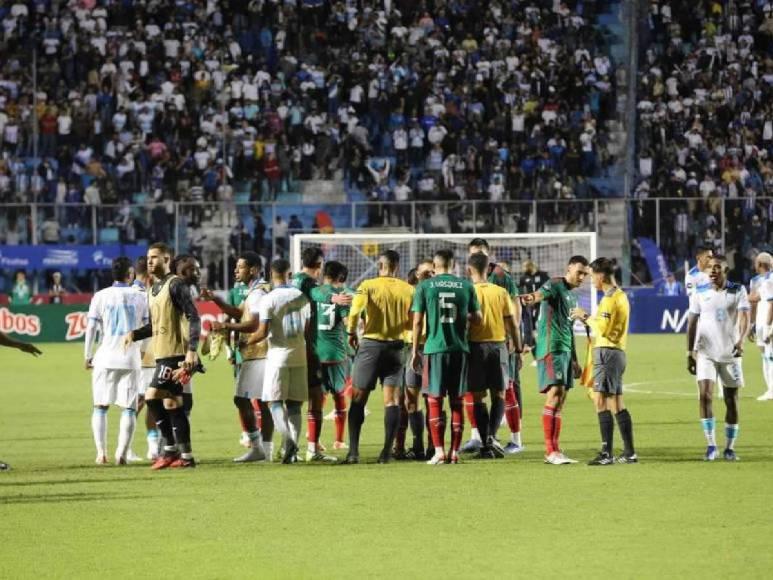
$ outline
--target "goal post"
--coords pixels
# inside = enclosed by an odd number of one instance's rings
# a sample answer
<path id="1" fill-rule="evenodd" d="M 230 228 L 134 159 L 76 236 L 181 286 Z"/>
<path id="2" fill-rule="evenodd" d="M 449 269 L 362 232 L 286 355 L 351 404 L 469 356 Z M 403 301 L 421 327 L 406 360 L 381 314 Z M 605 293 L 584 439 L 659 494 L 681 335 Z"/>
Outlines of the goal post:
<path id="1" fill-rule="evenodd" d="M 556 233 L 473 234 L 413 234 L 407 233 L 379 234 L 294 234 L 291 241 L 291 260 L 294 271 L 301 270 L 301 254 L 307 247 L 319 247 L 324 253 L 326 260 L 337 260 L 346 265 L 349 270 L 347 285 L 355 288 L 365 279 L 378 276 L 378 254 L 390 249 L 398 252 L 401 258 L 400 273 L 403 277 L 423 259 L 431 259 L 436 251 L 443 248 L 453 250 L 456 261 L 456 275 L 464 275 L 469 242 L 476 238 L 483 238 L 489 243 L 492 262 L 505 263 L 517 280 L 522 271 L 522 261 L 530 259 L 551 277 L 563 276 L 569 257 L 583 254 L 590 262 L 597 257 L 597 234 L 593 232 L 563 232 Z M 594 312 L 596 307 L 596 293 L 591 291 L 589 280 L 576 291 L 580 304 Z"/>

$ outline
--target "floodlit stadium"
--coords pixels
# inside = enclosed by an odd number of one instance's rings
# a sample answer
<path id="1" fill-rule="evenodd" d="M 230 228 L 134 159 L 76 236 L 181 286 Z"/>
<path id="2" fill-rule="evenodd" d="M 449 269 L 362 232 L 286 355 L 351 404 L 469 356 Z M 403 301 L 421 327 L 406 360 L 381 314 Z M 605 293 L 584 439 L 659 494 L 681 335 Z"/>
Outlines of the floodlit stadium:
<path id="1" fill-rule="evenodd" d="M 0 568 L 6 578 L 125 577 L 139 573 L 188 578 L 513 577 L 766 577 L 773 562 L 769 547 L 773 458 L 767 442 L 773 415 L 773 3 L 765 0 L 207 0 L 11 0 L 0 2 L 0 358 L 5 368 L 0 388 Z"/>

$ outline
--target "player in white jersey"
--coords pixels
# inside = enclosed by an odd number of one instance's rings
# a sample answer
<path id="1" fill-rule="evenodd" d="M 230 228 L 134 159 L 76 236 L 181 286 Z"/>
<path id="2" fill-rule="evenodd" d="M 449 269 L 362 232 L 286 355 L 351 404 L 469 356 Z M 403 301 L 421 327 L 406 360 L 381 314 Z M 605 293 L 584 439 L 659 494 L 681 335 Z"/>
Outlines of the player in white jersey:
<path id="1" fill-rule="evenodd" d="M 699 247 L 696 252 L 696 265 L 687 272 L 685 278 L 685 287 L 688 297 L 691 297 L 697 290 L 707 288 L 711 286 L 711 282 L 707 271 L 709 267 L 709 262 L 714 254 L 712 249 L 704 247 Z"/>
<path id="2" fill-rule="evenodd" d="M 728 265 L 725 257 L 716 255 L 712 257 L 709 264 L 710 287 L 696 290 L 690 299 L 688 326 L 688 371 L 696 377 L 700 395 L 700 413 L 702 426 L 708 445 L 704 460 L 713 461 L 718 455 L 715 437 L 715 423 L 712 406 L 712 395 L 715 383 L 721 382 L 724 392 L 726 411 L 725 420 L 727 441 L 723 456 L 726 460 L 733 461 L 738 460 L 733 447 L 738 435 L 738 390 L 743 387 L 742 357 L 744 343 L 750 327 L 750 305 L 745 287 L 727 280 Z"/>
<path id="3" fill-rule="evenodd" d="M 149 320 L 147 298 L 130 286 L 133 278 L 133 269 L 131 259 L 120 257 L 112 261 L 113 285 L 96 293 L 90 303 L 85 343 L 85 368 L 92 371 L 93 406 L 92 428 L 97 451 L 96 464 L 107 464 L 107 412 L 110 405 L 115 404 L 123 409 L 120 422 L 118 442 L 115 454 L 116 464 L 126 464 L 127 454 L 135 429 L 139 378 L 141 365 L 140 346 L 136 344 L 124 349 L 123 338 L 125 334 L 146 324 Z M 99 346 L 94 354 L 93 350 L 98 332 L 101 337 Z"/>
<path id="4" fill-rule="evenodd" d="M 773 274 L 771 270 L 773 266 L 773 256 L 765 251 L 757 255 L 755 262 L 755 268 L 758 274 L 750 281 L 750 294 L 752 329 L 749 338 L 756 343 L 762 355 L 763 375 L 767 390 L 756 399 L 759 401 L 768 401 L 773 400 L 773 353 L 770 346 L 765 342 L 770 330 L 769 316 L 773 302 Z"/>
<path id="5" fill-rule="evenodd" d="M 303 402 L 308 400 L 308 381 L 306 340 L 311 312 L 309 301 L 301 291 L 291 285 L 289 279 L 291 268 L 288 260 L 278 259 L 271 263 L 271 278 L 273 290 L 261 298 L 258 307 L 258 316 L 248 328 L 242 328 L 242 332 L 255 332 L 248 340 L 253 343 L 268 339 L 269 348 L 267 353 L 262 394 L 262 399 L 269 405 L 276 429 L 281 433 L 283 441 L 283 463 L 297 463 L 298 441 L 301 424 L 301 410 Z"/>

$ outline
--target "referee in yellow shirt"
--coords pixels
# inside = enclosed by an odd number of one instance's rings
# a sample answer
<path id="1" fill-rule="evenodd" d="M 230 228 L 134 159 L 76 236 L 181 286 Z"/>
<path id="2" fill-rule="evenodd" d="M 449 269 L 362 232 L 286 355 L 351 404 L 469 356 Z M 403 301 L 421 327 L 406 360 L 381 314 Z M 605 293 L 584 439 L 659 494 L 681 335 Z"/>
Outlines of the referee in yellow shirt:
<path id="1" fill-rule="evenodd" d="M 377 382 L 382 382 L 385 410 L 384 417 L 385 435 L 384 446 L 379 457 L 379 463 L 388 463 L 391 459 L 392 448 L 399 426 L 400 415 L 399 404 L 399 393 L 403 383 L 404 356 L 403 352 L 405 331 L 410 328 L 411 317 L 409 313 L 413 297 L 414 288 L 399 277 L 399 254 L 392 250 L 386 250 L 379 257 L 379 277 L 363 281 L 356 291 L 347 320 L 347 328 L 350 346 L 356 351 L 352 376 L 352 396 L 348 415 L 349 451 L 344 464 L 359 464 L 359 442 L 365 407 L 371 391 L 375 389 Z M 361 343 L 357 335 L 357 326 L 364 314 L 364 332 Z"/>
<path id="2" fill-rule="evenodd" d="M 593 331 L 593 370 L 595 401 L 598 417 L 602 442 L 601 451 L 588 465 L 611 465 L 615 463 L 638 463 L 634 447 L 632 418 L 623 403 L 623 376 L 626 366 L 626 348 L 629 320 L 629 303 L 626 295 L 616 284 L 614 277 L 614 266 L 611 260 L 599 257 L 590 264 L 592 285 L 595 290 L 602 291 L 603 296 L 595 316 L 591 316 L 580 308 L 573 309 L 570 314 L 573 319 L 580 320 Z M 613 458 L 613 440 L 614 430 L 613 411 L 624 443 L 624 453 L 617 458 Z"/>

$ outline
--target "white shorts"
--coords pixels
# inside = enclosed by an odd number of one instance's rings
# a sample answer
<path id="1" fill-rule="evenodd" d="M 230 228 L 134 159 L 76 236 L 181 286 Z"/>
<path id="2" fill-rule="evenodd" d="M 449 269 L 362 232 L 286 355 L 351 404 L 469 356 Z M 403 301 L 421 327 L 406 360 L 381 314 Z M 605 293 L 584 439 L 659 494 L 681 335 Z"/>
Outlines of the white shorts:
<path id="1" fill-rule="evenodd" d="M 139 395 L 144 396 L 148 387 L 149 387 L 152 381 L 155 370 L 155 367 L 148 367 L 150 368 L 143 367 L 140 371 L 139 379 L 138 390 Z"/>
<path id="2" fill-rule="evenodd" d="M 94 406 L 104 406 L 115 405 L 136 410 L 137 406 L 139 371 L 132 369 L 116 369 L 94 368 L 92 372 L 92 380 L 93 402 Z"/>
<path id="3" fill-rule="evenodd" d="M 277 401 L 308 401 L 308 371 L 306 366 L 292 367 L 281 366 L 272 361 L 266 360 L 263 387 L 261 400 L 266 402 Z"/>
<path id="4" fill-rule="evenodd" d="M 242 362 L 236 382 L 235 391 L 235 396 L 251 399 L 261 399 L 263 392 L 266 359 L 253 359 Z"/>
<path id="5" fill-rule="evenodd" d="M 704 381 L 721 382 L 722 386 L 726 388 L 742 388 L 744 384 L 741 358 L 737 358 L 730 362 L 717 362 L 699 354 L 696 363 L 696 381 Z"/>

